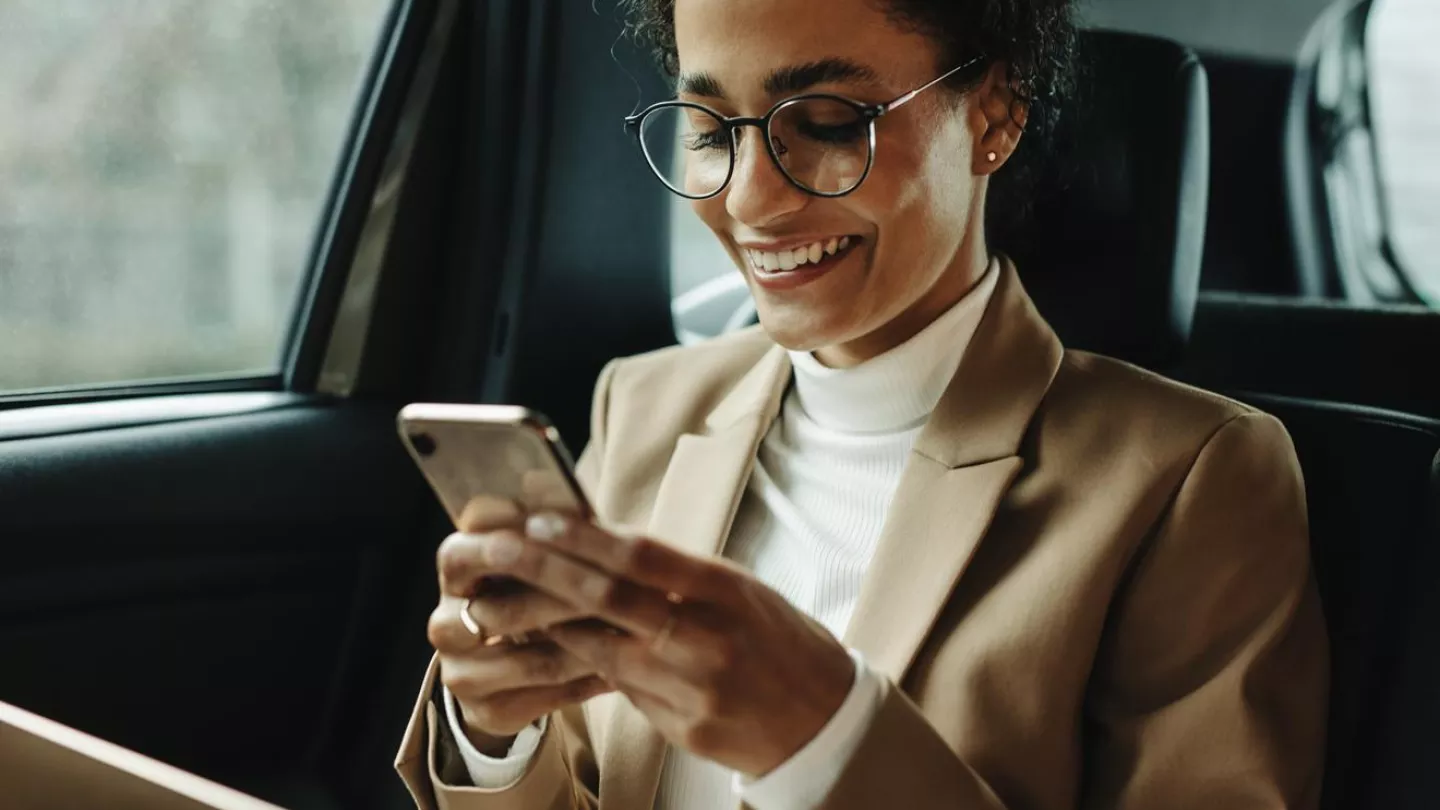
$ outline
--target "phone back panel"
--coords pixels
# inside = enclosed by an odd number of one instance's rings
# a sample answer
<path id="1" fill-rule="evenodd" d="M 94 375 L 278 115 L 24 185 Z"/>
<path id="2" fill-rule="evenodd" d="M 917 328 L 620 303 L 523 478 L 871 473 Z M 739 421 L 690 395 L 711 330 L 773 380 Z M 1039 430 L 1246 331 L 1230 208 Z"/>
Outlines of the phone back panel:
<path id="1" fill-rule="evenodd" d="M 526 512 L 553 511 L 590 517 L 590 509 L 574 476 L 572 459 L 555 430 L 541 414 L 521 408 L 504 406 L 415 404 L 401 411 L 399 424 L 402 440 L 451 518 L 457 524 L 468 503 L 477 498 L 499 498 L 517 502 Z"/>

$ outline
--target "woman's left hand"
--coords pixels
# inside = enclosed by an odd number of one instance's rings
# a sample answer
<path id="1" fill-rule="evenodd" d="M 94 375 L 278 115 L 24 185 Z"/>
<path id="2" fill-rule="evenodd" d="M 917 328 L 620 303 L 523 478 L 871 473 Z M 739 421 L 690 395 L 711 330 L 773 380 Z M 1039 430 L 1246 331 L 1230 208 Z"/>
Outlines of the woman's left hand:
<path id="1" fill-rule="evenodd" d="M 483 552 L 493 567 L 570 603 L 604 622 L 580 621 L 548 627 L 548 635 L 624 693 L 670 743 L 749 776 L 761 777 L 790 758 L 818 733 L 846 700 L 855 676 L 854 663 L 843 646 L 829 632 L 746 571 L 722 559 L 699 559 L 651 539 L 620 537 L 586 522 L 547 515 L 531 515 L 524 536 L 502 534 L 487 536 L 496 546 Z M 497 547 L 510 544 L 510 555 Z"/>

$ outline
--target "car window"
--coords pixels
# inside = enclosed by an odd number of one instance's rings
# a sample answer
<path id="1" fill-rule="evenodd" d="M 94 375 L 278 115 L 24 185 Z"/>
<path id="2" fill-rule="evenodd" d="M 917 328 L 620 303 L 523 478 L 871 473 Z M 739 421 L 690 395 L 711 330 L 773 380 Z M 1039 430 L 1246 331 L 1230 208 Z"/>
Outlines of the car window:
<path id="1" fill-rule="evenodd" d="M 1440 4 L 1432 0 L 1377 0 L 1371 13 L 1367 33 L 1371 111 L 1388 236 L 1395 262 L 1421 297 L 1431 305 L 1440 309 L 1440 47 Z"/>
<path id="2" fill-rule="evenodd" d="M 91 0 L 0 0 L 0 392 L 181 378 L 267 374 L 277 371 L 315 233 L 369 62 L 392 0 L 145 0 L 141 2 L 95 2 Z"/>

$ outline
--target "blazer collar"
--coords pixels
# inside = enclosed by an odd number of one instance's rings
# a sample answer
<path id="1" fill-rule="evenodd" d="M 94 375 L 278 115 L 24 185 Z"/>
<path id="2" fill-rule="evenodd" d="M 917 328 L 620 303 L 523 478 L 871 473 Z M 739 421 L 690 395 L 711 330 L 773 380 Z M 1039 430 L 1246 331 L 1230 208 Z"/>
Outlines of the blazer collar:
<path id="1" fill-rule="evenodd" d="M 901 683 L 1024 464 L 1020 456 L 1023 438 L 1060 365 L 1064 352 L 1059 340 L 1029 299 L 1012 264 L 1006 259 L 996 291 L 955 374 L 915 444 L 892 501 L 845 637 L 846 644 L 859 650 L 876 670 Z"/>
<path id="2" fill-rule="evenodd" d="M 788 353 L 779 345 L 772 345 L 761 358 L 707 416 L 705 422 L 707 433 L 726 430 L 743 420 L 759 420 L 763 429 L 767 429 L 777 416 L 793 372 Z"/>
<path id="3" fill-rule="evenodd" d="M 1035 307 L 1009 258 L 1002 258 L 1002 271 L 994 295 L 956 372 L 915 446 L 915 451 L 952 469 L 1018 455 L 1024 435 L 1062 362 L 1063 348 L 1059 339 Z"/>

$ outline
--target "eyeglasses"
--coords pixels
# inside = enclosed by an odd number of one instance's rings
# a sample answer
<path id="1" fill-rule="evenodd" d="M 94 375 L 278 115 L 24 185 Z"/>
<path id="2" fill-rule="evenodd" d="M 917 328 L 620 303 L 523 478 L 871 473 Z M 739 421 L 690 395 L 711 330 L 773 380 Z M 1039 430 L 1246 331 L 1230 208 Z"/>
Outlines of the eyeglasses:
<path id="1" fill-rule="evenodd" d="M 885 103 L 869 105 L 834 94 L 807 94 L 786 99 L 773 106 L 763 117 L 726 117 L 698 103 L 675 100 L 658 103 L 624 119 L 627 130 L 632 132 L 650 168 L 671 191 L 692 201 L 717 196 L 733 177 L 741 127 L 756 127 L 765 134 L 768 155 L 784 176 L 802 191 L 820 197 L 843 197 L 862 185 L 873 165 L 876 145 L 875 122 L 951 76 L 982 61 L 978 56 L 922 86 Z"/>

